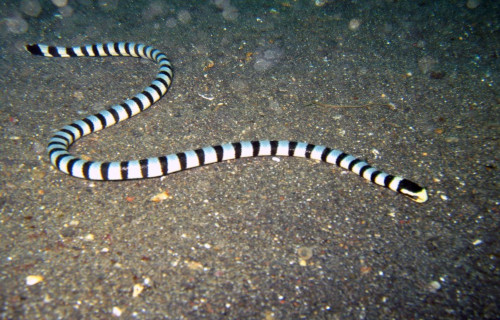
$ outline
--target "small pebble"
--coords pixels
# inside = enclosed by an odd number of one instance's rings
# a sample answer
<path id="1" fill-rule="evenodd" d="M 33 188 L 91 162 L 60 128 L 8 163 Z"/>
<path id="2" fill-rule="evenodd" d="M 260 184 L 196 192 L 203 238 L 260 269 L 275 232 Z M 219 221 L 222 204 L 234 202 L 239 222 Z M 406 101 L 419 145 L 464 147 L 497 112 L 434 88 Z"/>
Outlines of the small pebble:
<path id="1" fill-rule="evenodd" d="M 157 194 L 153 196 L 150 200 L 150 201 L 155 202 L 159 202 L 169 199 L 173 197 L 167 192 L 169 191 L 164 191 L 162 192 Z"/>
<path id="2" fill-rule="evenodd" d="M 203 269 L 203 265 L 201 263 L 194 261 L 185 261 L 185 262 L 190 270 L 201 270 Z"/>
<path id="3" fill-rule="evenodd" d="M 358 30 L 361 24 L 361 20 L 359 19 L 351 19 L 349 22 L 348 28 L 352 31 Z"/>
<path id="4" fill-rule="evenodd" d="M 134 297 L 134 298 L 139 296 L 142 292 L 144 290 L 144 286 L 141 284 L 135 284 L 133 287 L 132 297 Z"/>
<path id="5" fill-rule="evenodd" d="M 77 226 L 79 225 L 79 221 L 77 220 L 72 220 L 69 222 L 69 226 L 74 226 L 72 227 Z"/>
<path id="6" fill-rule="evenodd" d="M 321 7 L 325 5 L 327 2 L 327 0 L 314 0 L 315 7 L 316 6 Z"/>
<path id="7" fill-rule="evenodd" d="M 110 12 L 115 10 L 117 9 L 119 4 L 119 0 L 97 0 L 98 7 L 102 10 L 106 12 Z"/>
<path id="8" fill-rule="evenodd" d="M 149 287 L 152 286 L 152 282 L 153 283 L 151 279 L 149 277 L 145 277 L 147 278 L 144 278 L 143 283 L 144 285 Z"/>
<path id="9" fill-rule="evenodd" d="M 458 137 L 448 137 L 444 139 L 446 140 L 445 141 L 448 143 L 456 143 L 460 141 Z"/>
<path id="10" fill-rule="evenodd" d="M 93 234 L 87 234 L 84 238 L 85 241 L 93 241 L 95 237 L 94 236 Z"/>
<path id="11" fill-rule="evenodd" d="M 437 281 L 431 281 L 428 285 L 427 287 L 428 291 L 432 293 L 436 293 L 441 287 L 441 284 Z"/>
<path id="12" fill-rule="evenodd" d="M 40 275 L 30 275 L 26 277 L 26 285 L 28 286 L 32 286 L 41 282 L 44 280 L 44 277 Z"/>
<path id="13" fill-rule="evenodd" d="M 120 317 L 122 314 L 122 310 L 118 307 L 114 306 L 116 307 L 113 307 L 112 311 L 112 315 L 116 317 Z"/>
<path id="14" fill-rule="evenodd" d="M 367 266 L 364 266 L 360 268 L 360 273 L 363 274 L 369 274 L 372 270 L 372 268 Z"/>

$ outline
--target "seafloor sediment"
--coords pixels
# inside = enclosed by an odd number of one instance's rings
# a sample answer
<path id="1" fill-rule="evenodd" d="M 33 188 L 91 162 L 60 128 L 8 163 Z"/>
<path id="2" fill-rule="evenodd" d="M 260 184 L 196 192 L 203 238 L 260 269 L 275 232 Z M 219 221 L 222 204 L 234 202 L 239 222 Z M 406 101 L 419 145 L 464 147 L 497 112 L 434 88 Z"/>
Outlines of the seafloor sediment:
<path id="1" fill-rule="evenodd" d="M 499 317 L 499 237 L 498 148 L 499 90 L 499 5 L 493 1 L 286 1 L 211 1 L 25 0 L 0 3 L 0 140 L 0 319 L 156 318 L 191 319 L 205 318 L 264 319 L 494 319 Z M 23 48 L 28 42 L 70 46 L 109 41 L 133 41 L 155 46 L 165 52 L 175 67 L 174 83 L 168 95 L 151 108 L 131 119 L 78 141 L 70 150 L 90 160 L 123 160 L 156 156 L 225 142 L 265 139 L 306 141 L 339 149 L 364 159 L 380 169 L 414 180 L 428 188 L 429 200 L 421 205 L 334 166 L 298 158 L 251 158 L 215 164 L 156 179 L 115 182 L 93 182 L 72 178 L 53 169 L 44 150 L 49 137 L 62 126 L 140 92 L 155 77 L 157 65 L 134 58 L 53 59 L 30 56 Z"/>

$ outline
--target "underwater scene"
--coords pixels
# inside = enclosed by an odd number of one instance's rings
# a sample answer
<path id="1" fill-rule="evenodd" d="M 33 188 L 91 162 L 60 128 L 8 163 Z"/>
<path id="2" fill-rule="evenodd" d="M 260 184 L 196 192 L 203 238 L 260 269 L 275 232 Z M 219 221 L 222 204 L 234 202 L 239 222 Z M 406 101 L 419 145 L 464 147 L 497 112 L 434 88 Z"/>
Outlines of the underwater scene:
<path id="1" fill-rule="evenodd" d="M 7 0 L 0 3 L 0 319 L 500 319 L 500 198 L 499 185 L 500 87 L 500 2 L 485 0 L 162 0 L 140 1 L 112 0 Z"/>

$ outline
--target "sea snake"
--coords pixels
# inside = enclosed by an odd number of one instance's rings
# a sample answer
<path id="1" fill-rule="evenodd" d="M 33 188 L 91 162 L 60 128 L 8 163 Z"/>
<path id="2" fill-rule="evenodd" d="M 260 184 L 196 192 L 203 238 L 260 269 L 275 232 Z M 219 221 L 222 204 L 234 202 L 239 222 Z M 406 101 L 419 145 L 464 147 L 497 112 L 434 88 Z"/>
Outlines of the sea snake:
<path id="1" fill-rule="evenodd" d="M 428 198 L 426 189 L 409 180 L 380 171 L 363 161 L 341 151 L 322 146 L 302 142 L 265 140 L 253 141 L 244 141 L 213 146 L 156 157 L 138 160 L 107 162 L 87 161 L 74 156 L 69 151 L 70 146 L 79 139 L 89 134 L 111 126 L 135 115 L 150 107 L 167 93 L 173 78 L 173 69 L 165 54 L 152 47 L 141 44 L 122 42 L 70 47 L 62 47 L 39 44 L 26 45 L 26 49 L 32 54 L 49 57 L 80 57 L 129 56 L 149 59 L 160 65 L 160 70 L 150 85 L 130 99 L 63 127 L 50 138 L 47 150 L 52 164 L 59 170 L 74 177 L 92 180 L 125 180 L 149 178 L 162 176 L 175 172 L 218 162 L 246 157 L 269 156 L 290 156 L 320 160 L 347 169 L 376 184 L 400 193 L 417 202 L 425 202 Z"/>

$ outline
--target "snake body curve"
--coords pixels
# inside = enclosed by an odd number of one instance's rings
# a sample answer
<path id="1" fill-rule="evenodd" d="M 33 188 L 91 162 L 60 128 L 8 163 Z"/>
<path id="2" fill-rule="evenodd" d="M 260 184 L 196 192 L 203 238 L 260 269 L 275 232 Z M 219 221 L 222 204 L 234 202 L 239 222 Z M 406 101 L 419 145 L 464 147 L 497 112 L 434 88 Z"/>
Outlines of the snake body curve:
<path id="1" fill-rule="evenodd" d="M 222 161 L 247 157 L 270 156 L 288 156 L 314 159 L 333 164 L 353 172 L 367 180 L 402 194 L 417 202 L 425 202 L 428 198 L 426 189 L 411 181 L 398 176 L 388 174 L 373 167 L 364 161 L 339 150 L 303 142 L 266 140 L 244 141 L 213 146 L 156 157 L 138 160 L 105 162 L 83 160 L 69 153 L 70 146 L 79 139 L 89 134 L 103 129 L 125 120 L 147 109 L 166 94 L 172 82 L 173 76 L 173 69 L 165 54 L 150 46 L 126 42 L 113 42 L 109 43 L 70 47 L 61 47 L 39 44 L 27 45 L 26 49 L 33 55 L 49 57 L 86 57 L 129 56 L 149 59 L 157 63 L 160 69 L 152 83 L 142 91 L 130 99 L 70 124 L 57 131 L 50 139 L 47 149 L 51 163 L 59 170 L 74 177 L 92 180 L 126 180 L 158 177 L 184 170 Z"/>

